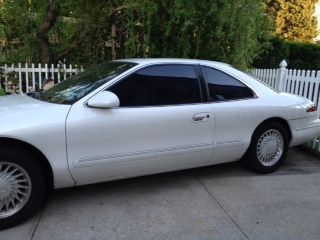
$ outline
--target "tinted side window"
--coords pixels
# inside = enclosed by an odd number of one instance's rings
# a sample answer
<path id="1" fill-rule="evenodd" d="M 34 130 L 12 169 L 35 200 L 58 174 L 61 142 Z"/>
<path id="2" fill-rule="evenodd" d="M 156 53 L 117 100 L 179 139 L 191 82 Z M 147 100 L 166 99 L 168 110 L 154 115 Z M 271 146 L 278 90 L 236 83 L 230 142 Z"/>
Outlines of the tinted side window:
<path id="1" fill-rule="evenodd" d="M 206 80 L 207 80 L 211 101 L 218 101 L 238 99 L 249 98 L 255 97 L 254 96 L 253 92 L 246 86 L 242 83 L 230 76 L 218 70 L 208 67 L 202 67 Z"/>
<path id="2" fill-rule="evenodd" d="M 114 85 L 108 90 L 114 93 L 120 98 L 120 107 L 133 106 L 150 106 L 163 105 L 184 104 L 201 102 L 199 83 L 194 67 L 186 65 L 159 65 L 157 66 L 147 67 L 122 80 Z"/>

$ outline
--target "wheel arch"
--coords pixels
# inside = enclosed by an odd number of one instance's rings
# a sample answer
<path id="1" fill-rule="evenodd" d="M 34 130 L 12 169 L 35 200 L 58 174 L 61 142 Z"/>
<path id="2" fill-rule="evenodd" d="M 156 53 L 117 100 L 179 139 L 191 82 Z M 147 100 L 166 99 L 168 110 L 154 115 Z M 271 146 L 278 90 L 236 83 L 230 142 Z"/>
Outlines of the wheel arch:
<path id="1" fill-rule="evenodd" d="M 284 119 L 280 117 L 274 117 L 267 119 L 262 122 L 255 128 L 254 132 L 262 126 L 267 123 L 272 122 L 277 122 L 283 125 L 287 131 L 289 139 L 289 143 L 290 142 L 292 138 L 292 134 L 291 129 L 288 122 Z"/>
<path id="2" fill-rule="evenodd" d="M 254 137 L 257 132 L 265 125 L 269 123 L 277 123 L 284 127 L 288 134 L 288 142 L 289 144 L 292 138 L 292 133 L 289 126 L 288 122 L 284 119 L 280 117 L 273 117 L 265 120 L 260 123 L 255 129 L 252 134 L 249 147 L 248 148 L 245 153 L 240 160 L 245 166 L 254 171 L 260 173 L 270 173 L 274 171 L 279 168 L 279 167 L 284 160 L 287 153 L 288 148 L 288 144 L 283 147 L 283 152 L 280 158 L 277 162 L 270 166 L 265 166 L 260 163 L 257 157 L 256 148 L 255 143 L 256 145 L 258 140 Z M 258 134 L 259 138 L 261 137 Z"/>
<path id="3" fill-rule="evenodd" d="M 4 137 L 0 137 L 0 145 L 3 144 L 7 144 L 12 146 L 16 146 L 18 148 L 22 148 L 26 149 L 32 153 L 36 158 L 43 170 L 44 170 L 46 179 L 48 185 L 46 190 L 50 191 L 52 190 L 54 186 L 53 171 L 51 165 L 45 155 L 37 148 L 33 146 L 33 145 L 23 141 L 12 138 Z"/>

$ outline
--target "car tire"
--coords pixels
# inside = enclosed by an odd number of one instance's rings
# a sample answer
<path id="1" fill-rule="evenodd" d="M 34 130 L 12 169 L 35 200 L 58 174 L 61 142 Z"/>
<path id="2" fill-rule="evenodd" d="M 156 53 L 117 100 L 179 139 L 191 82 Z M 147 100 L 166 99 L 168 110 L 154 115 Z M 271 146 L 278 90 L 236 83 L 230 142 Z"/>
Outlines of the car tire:
<path id="1" fill-rule="evenodd" d="M 269 173 L 273 172 L 278 169 L 285 159 L 287 154 L 289 141 L 289 136 L 287 131 L 285 127 L 281 123 L 272 121 L 264 124 L 256 129 L 253 134 L 250 145 L 242 160 L 246 167 L 256 172 L 261 173 Z"/>
<path id="2" fill-rule="evenodd" d="M 19 224 L 34 215 L 41 207 L 46 195 L 46 179 L 42 167 L 34 156 L 29 151 L 22 149 L 18 149 L 10 146 L 2 145 L 0 148 L 0 229 L 5 229 Z"/>

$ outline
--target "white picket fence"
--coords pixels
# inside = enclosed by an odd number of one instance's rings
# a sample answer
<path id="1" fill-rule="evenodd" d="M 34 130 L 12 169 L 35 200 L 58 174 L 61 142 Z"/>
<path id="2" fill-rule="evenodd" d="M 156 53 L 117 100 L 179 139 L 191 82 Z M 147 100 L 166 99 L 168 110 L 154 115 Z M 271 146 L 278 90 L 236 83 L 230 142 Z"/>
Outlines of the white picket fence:
<path id="1" fill-rule="evenodd" d="M 263 82 L 270 86 L 276 90 L 290 93 L 302 96 L 307 98 L 313 101 L 319 109 L 320 103 L 320 70 L 317 71 L 313 70 L 305 70 L 287 69 L 287 64 L 284 59 L 280 64 L 280 69 L 253 69 L 249 70 L 249 73 Z M 309 148 L 310 147 L 314 150 L 320 152 L 320 137 L 307 144 Z"/>
<path id="2" fill-rule="evenodd" d="M 250 70 L 250 73 L 257 78 L 273 88 L 280 91 L 291 93 L 306 97 L 314 102 L 319 106 L 319 102 L 320 98 L 319 94 L 320 88 L 320 71 L 310 70 L 305 70 L 287 69 L 287 64 L 284 59 L 280 64 L 280 69 L 254 69 Z"/>
<path id="3" fill-rule="evenodd" d="M 20 63 L 15 66 L 14 64 L 9 65 L 0 66 L 4 72 L 4 79 L 5 79 L 3 84 L 6 91 L 11 93 L 15 92 L 20 93 L 24 92 L 25 93 L 33 92 L 39 89 L 42 89 L 45 84 L 49 82 L 58 83 L 72 75 L 77 74 L 83 70 L 82 65 L 80 68 L 76 65 L 73 66 L 60 63 L 56 65 L 52 64 L 51 65 L 45 64 L 22 64 Z"/>

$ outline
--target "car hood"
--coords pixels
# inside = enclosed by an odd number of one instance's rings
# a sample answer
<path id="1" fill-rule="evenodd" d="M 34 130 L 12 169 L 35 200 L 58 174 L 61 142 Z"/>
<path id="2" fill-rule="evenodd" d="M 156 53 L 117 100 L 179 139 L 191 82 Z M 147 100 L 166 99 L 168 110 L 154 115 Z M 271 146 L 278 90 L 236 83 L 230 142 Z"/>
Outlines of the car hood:
<path id="1" fill-rule="evenodd" d="M 4 134 L 8 134 L 14 132 L 35 128 L 45 127 L 49 127 L 50 124 L 56 124 L 64 126 L 66 118 L 71 106 L 69 105 L 63 105 L 50 103 L 34 99 L 26 95 L 11 95 L 7 96 L 0 96 L 0 138 Z"/>
<path id="2" fill-rule="evenodd" d="M 53 104 L 37 100 L 26 95 L 7 95 L 9 96 L 4 96 L 0 97 L 0 114 L 6 114 L 16 112 L 34 111 L 40 108 L 44 108 L 48 107 Z"/>

